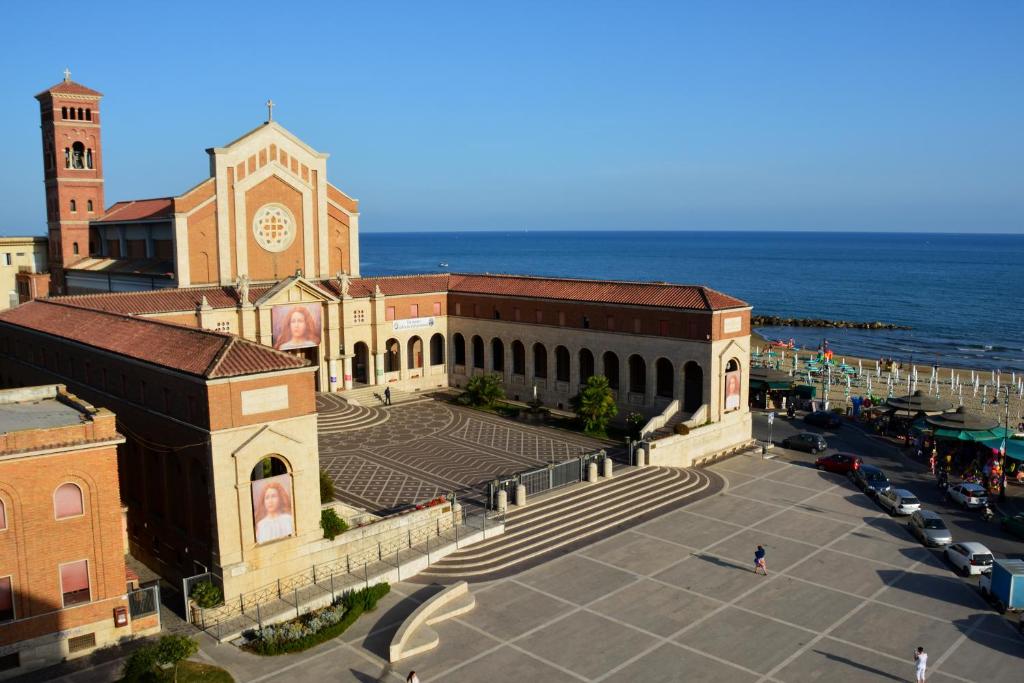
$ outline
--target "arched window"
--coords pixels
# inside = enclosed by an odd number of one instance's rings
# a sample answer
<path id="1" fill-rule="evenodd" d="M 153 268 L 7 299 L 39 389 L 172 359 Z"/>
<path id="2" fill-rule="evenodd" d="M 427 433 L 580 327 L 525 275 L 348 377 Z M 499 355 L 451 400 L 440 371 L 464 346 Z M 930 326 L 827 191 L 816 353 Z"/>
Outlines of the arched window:
<path id="1" fill-rule="evenodd" d="M 585 383 L 589 378 L 595 374 L 595 365 L 593 353 L 589 350 L 584 348 L 579 351 L 579 380 L 581 384 Z"/>
<path id="2" fill-rule="evenodd" d="M 484 369 L 485 365 L 484 360 L 484 344 L 482 339 L 479 335 L 474 335 L 471 340 L 473 357 L 473 368 Z"/>
<path id="3" fill-rule="evenodd" d="M 75 199 L 71 199 L 70 202 L 70 211 L 72 212 L 76 212 L 77 210 L 77 203 Z"/>
<path id="4" fill-rule="evenodd" d="M 423 345 L 420 336 L 414 336 L 408 340 L 408 369 L 418 369 L 423 367 Z"/>
<path id="5" fill-rule="evenodd" d="M 72 144 L 71 153 L 71 167 L 74 169 L 84 169 L 85 165 L 85 148 L 83 142 L 76 142 Z"/>
<path id="6" fill-rule="evenodd" d="M 397 339 L 392 338 L 387 340 L 385 347 L 384 361 L 385 365 L 384 372 L 396 372 L 400 370 L 400 345 Z"/>
<path id="7" fill-rule="evenodd" d="M 263 543 L 294 535 L 295 531 L 292 478 L 284 461 L 276 456 L 269 456 L 258 462 L 251 472 L 250 481 L 253 511 L 254 532 L 256 543 Z"/>
<path id="8" fill-rule="evenodd" d="M 65 161 L 65 168 L 71 168 L 71 150 L 69 147 L 65 147 L 64 151 Z"/>
<path id="9" fill-rule="evenodd" d="M 76 111 L 74 107 L 71 107 L 69 111 L 70 119 L 75 121 L 76 117 Z"/>
<path id="10" fill-rule="evenodd" d="M 463 335 L 457 332 L 453 337 L 454 355 L 454 365 L 466 365 L 466 350 L 465 341 Z"/>
<path id="11" fill-rule="evenodd" d="M 77 242 L 73 242 L 73 254 L 75 255 L 79 255 L 79 246 Z"/>
<path id="12" fill-rule="evenodd" d="M 84 111 L 81 107 L 77 109 L 78 120 L 83 120 L 84 118 Z"/>
<path id="13" fill-rule="evenodd" d="M 619 386 L 619 374 L 620 376 L 618 356 L 613 352 L 609 351 L 603 354 L 603 374 L 608 380 L 610 389 L 618 390 Z"/>
<path id="14" fill-rule="evenodd" d="M 7 530 L 7 522 L 4 502 L 0 498 L 0 531 Z"/>
<path id="15" fill-rule="evenodd" d="M 672 363 L 667 359 L 663 358 L 659 358 L 656 363 L 656 392 L 657 396 L 665 398 L 672 398 L 674 391 L 674 369 Z"/>
<path id="16" fill-rule="evenodd" d="M 525 346 L 518 340 L 514 340 L 512 343 L 512 373 L 518 375 L 525 375 Z"/>
<path id="17" fill-rule="evenodd" d="M 66 106 L 62 107 L 62 119 L 67 119 L 68 117 L 68 109 Z"/>
<path id="18" fill-rule="evenodd" d="M 645 393 L 646 389 L 646 363 L 642 357 L 638 355 L 631 355 L 628 361 L 629 367 L 629 391 L 633 393 Z"/>
<path id="19" fill-rule="evenodd" d="M 87 211 L 89 212 L 93 212 L 94 208 L 93 201 L 90 199 L 91 200 L 87 200 Z"/>
<path id="20" fill-rule="evenodd" d="M 500 338 L 494 337 L 491 342 L 492 352 L 492 370 L 499 373 L 504 371 L 504 346 L 503 342 Z"/>
<path id="21" fill-rule="evenodd" d="M 543 379 L 547 379 L 547 360 L 546 349 L 543 344 L 538 342 L 533 345 L 534 377 Z"/>
<path id="22" fill-rule="evenodd" d="M 62 519 L 76 517 L 80 516 L 84 514 L 84 507 L 82 491 L 75 483 L 64 483 L 57 488 L 54 493 L 54 510 L 56 519 Z"/>
<path id="23" fill-rule="evenodd" d="M 90 147 L 86 152 L 86 168 L 91 169 L 93 168 L 93 153 Z"/>
<path id="24" fill-rule="evenodd" d="M 563 346 L 557 346 L 555 350 L 556 370 L 556 381 L 568 382 L 570 377 L 570 355 L 568 350 Z"/>
<path id="25" fill-rule="evenodd" d="M 724 400 L 725 411 L 730 411 L 740 409 L 741 398 L 742 380 L 739 362 L 735 358 L 728 361 L 725 368 L 724 385 L 725 389 Z"/>
<path id="26" fill-rule="evenodd" d="M 88 121 L 92 121 L 91 108 L 87 108 L 85 111 L 85 119 Z"/>
<path id="27" fill-rule="evenodd" d="M 431 337 L 430 344 L 430 365 L 443 365 L 445 356 L 444 351 L 445 343 L 444 336 L 440 333 L 436 333 Z"/>

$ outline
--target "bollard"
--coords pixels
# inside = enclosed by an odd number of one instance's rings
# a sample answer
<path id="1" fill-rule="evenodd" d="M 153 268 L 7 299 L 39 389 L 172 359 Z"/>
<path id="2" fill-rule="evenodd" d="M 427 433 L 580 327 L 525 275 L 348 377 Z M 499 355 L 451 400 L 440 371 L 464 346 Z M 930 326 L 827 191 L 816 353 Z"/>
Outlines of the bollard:
<path id="1" fill-rule="evenodd" d="M 607 478 L 611 478 L 613 475 L 613 464 L 611 458 L 606 458 L 603 462 L 603 477 Z"/>
<path id="2" fill-rule="evenodd" d="M 515 505 L 519 507 L 525 507 L 527 503 L 527 496 L 526 489 L 525 485 L 520 484 L 516 486 L 515 497 Z"/>
<path id="3" fill-rule="evenodd" d="M 587 467 L 587 479 L 588 483 L 596 483 L 598 478 L 598 467 L 596 462 L 590 462 Z"/>
<path id="4" fill-rule="evenodd" d="M 648 465 L 647 455 L 647 451 L 645 447 L 640 446 L 635 449 L 636 464 L 639 468 Z"/>
<path id="5" fill-rule="evenodd" d="M 502 489 L 497 492 L 496 510 L 499 512 L 504 512 L 507 510 L 508 500 L 507 502 L 508 495 L 506 490 Z"/>

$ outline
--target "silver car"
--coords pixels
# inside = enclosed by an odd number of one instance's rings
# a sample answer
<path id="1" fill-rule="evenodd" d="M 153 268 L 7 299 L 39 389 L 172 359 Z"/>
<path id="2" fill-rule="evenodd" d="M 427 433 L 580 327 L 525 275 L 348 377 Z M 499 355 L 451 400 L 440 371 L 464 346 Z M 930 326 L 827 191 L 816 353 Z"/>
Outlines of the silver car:
<path id="1" fill-rule="evenodd" d="M 881 507 L 885 508 L 891 515 L 910 515 L 921 508 L 920 502 L 909 490 L 891 488 L 879 493 L 877 497 L 877 501 Z"/>
<path id="2" fill-rule="evenodd" d="M 921 509 L 912 514 L 908 524 L 910 531 L 924 544 L 930 546 L 943 546 L 952 543 L 951 533 L 939 515 L 929 510 Z"/>

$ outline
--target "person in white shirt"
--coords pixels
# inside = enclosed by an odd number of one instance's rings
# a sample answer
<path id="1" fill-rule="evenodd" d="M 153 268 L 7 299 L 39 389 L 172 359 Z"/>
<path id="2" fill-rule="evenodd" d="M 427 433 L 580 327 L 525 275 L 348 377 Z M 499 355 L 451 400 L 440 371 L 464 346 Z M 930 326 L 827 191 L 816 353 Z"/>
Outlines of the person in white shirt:
<path id="1" fill-rule="evenodd" d="M 415 671 L 411 671 L 407 676 L 406 683 L 420 683 L 420 680 L 417 675 Z"/>
<path id="2" fill-rule="evenodd" d="M 918 683 L 925 683 L 926 679 L 926 669 L 928 656 L 923 647 L 918 647 L 914 655 L 916 667 L 916 679 Z"/>

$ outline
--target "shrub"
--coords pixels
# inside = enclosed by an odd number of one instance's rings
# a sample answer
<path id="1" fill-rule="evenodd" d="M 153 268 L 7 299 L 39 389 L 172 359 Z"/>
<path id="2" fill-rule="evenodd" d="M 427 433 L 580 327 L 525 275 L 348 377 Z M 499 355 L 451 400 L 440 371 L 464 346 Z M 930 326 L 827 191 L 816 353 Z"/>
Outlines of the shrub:
<path id="1" fill-rule="evenodd" d="M 471 405 L 489 407 L 506 396 L 501 384 L 501 376 L 497 374 L 476 375 L 468 380 L 466 387 L 466 395 Z"/>
<path id="2" fill-rule="evenodd" d="M 157 658 L 157 647 L 154 643 L 137 648 L 126 661 L 122 670 L 122 675 L 124 683 L 139 683 L 156 680 Z"/>
<path id="3" fill-rule="evenodd" d="M 247 647 L 253 652 L 263 655 L 274 655 L 302 651 L 336 637 L 343 633 L 363 612 L 375 609 L 377 602 L 389 592 L 390 586 L 386 582 L 367 588 L 348 592 L 339 597 L 331 606 L 314 611 L 285 623 L 264 627 L 253 632 L 254 639 Z"/>
<path id="4" fill-rule="evenodd" d="M 178 635 L 163 636 L 159 641 L 138 648 L 127 660 L 122 671 L 123 680 L 128 683 L 144 683 L 162 680 L 158 667 L 164 665 L 173 667 L 173 680 L 177 681 L 177 671 L 179 663 L 194 655 L 198 650 L 198 643 L 189 637 Z"/>
<path id="5" fill-rule="evenodd" d="M 334 482 L 326 472 L 320 469 L 319 482 L 321 503 L 327 503 L 333 501 L 335 490 Z"/>
<path id="6" fill-rule="evenodd" d="M 190 597 L 200 608 L 211 608 L 222 604 L 223 600 L 223 593 L 220 587 L 208 580 L 195 584 L 191 590 Z"/>
<path id="7" fill-rule="evenodd" d="M 321 518 L 320 525 L 324 532 L 324 537 L 332 541 L 338 535 L 347 531 L 349 527 L 345 521 L 339 517 L 333 508 L 324 508 L 321 512 Z"/>
<path id="8" fill-rule="evenodd" d="M 646 421 L 643 415 L 637 412 L 631 412 L 626 418 L 626 422 L 632 435 L 638 438 L 641 436 L 640 431 L 642 428 Z"/>
<path id="9" fill-rule="evenodd" d="M 677 423 L 674 427 L 675 434 L 681 435 L 685 435 L 690 433 L 689 427 L 683 423 Z"/>

